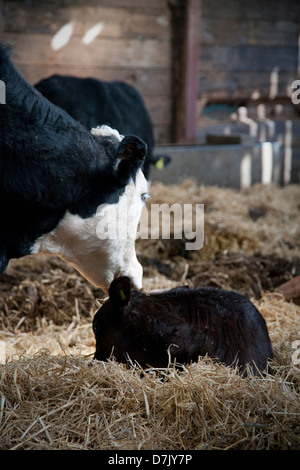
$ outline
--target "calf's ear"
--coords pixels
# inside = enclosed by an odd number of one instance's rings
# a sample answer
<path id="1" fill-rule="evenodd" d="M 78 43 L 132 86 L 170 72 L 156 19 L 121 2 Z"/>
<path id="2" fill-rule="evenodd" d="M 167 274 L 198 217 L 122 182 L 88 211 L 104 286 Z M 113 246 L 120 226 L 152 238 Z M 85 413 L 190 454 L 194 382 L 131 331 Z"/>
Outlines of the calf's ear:
<path id="1" fill-rule="evenodd" d="M 126 135 L 120 143 L 118 149 L 116 157 L 117 157 L 116 170 L 119 176 L 127 178 L 139 168 L 140 168 L 144 161 L 145 157 L 147 153 L 147 146 L 145 142 L 139 138 L 133 135 Z"/>
<path id="2" fill-rule="evenodd" d="M 114 279 L 111 284 L 109 290 L 109 297 L 112 304 L 114 308 L 119 308 L 123 307 L 129 303 L 131 295 L 131 282 L 130 277 L 125 276 Z"/>

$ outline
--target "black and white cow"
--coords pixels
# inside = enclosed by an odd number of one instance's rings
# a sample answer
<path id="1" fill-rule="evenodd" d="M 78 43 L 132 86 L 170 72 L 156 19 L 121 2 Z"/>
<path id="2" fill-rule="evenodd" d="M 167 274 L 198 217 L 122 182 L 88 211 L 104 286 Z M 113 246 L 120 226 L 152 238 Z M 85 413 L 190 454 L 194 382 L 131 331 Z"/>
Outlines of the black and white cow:
<path id="1" fill-rule="evenodd" d="M 10 60 L 6 47 L 0 44 L 0 79 L 5 83 L 6 103 L 0 105 L 0 272 L 4 271 L 10 259 L 41 252 L 57 255 L 71 264 L 93 284 L 107 290 L 112 280 L 120 274 L 129 275 L 138 289 L 142 287 L 142 268 L 136 257 L 135 248 L 135 235 L 148 185 L 141 169 L 147 149 L 145 142 L 133 135 L 121 136 L 118 132 L 108 127 L 97 129 L 91 133 L 60 108 L 52 104 L 20 75 Z M 105 228 L 101 222 L 104 212 L 109 223 L 117 216 L 118 227 L 125 228 L 130 237 L 105 237 Z"/>
<path id="2" fill-rule="evenodd" d="M 229 366 L 237 366 L 245 376 L 249 367 L 255 373 L 266 368 L 268 359 L 274 356 L 265 320 L 253 304 L 244 296 L 236 292 L 207 287 L 198 288 L 178 287 L 162 292 L 144 293 L 131 289 L 131 280 L 127 277 L 121 277 L 114 280 L 109 289 L 109 298 L 95 314 L 93 322 L 93 328 L 96 340 L 95 359 L 105 361 L 112 355 L 120 362 L 126 363 L 129 358 L 143 367 L 167 367 L 170 360 L 182 364 L 197 361 L 198 357 L 207 355 L 224 363 Z"/>
<path id="3" fill-rule="evenodd" d="M 170 157 L 166 155 L 153 155 L 154 144 L 153 125 L 149 114 L 142 98 L 136 89 L 132 86 L 126 83 L 119 81 L 115 81 L 107 82 L 92 78 L 81 78 L 69 76 L 54 75 L 38 82 L 35 86 L 43 95 L 53 103 L 66 111 L 89 130 L 103 124 L 108 125 L 118 130 L 122 135 L 131 134 L 135 134 L 146 142 L 148 150 L 143 166 L 143 171 L 146 178 L 149 179 L 151 165 L 164 166 L 169 163 Z"/>

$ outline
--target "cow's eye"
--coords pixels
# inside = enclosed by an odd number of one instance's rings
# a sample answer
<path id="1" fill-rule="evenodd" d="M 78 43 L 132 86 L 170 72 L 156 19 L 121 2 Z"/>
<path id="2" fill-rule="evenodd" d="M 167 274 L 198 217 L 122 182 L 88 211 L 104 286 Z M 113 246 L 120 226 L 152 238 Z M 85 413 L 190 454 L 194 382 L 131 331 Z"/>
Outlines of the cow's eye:
<path id="1" fill-rule="evenodd" d="M 143 193 L 142 195 L 141 193 L 141 198 L 144 203 L 146 203 L 146 200 L 150 197 L 148 193 Z"/>

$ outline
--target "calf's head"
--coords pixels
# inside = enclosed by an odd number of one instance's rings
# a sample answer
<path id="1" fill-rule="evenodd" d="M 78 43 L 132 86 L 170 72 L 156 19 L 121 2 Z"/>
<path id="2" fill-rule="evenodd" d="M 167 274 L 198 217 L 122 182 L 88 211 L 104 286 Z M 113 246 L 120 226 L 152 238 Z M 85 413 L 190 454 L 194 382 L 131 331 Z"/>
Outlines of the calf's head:
<path id="1" fill-rule="evenodd" d="M 99 202 L 99 192 L 101 192 L 100 204 L 95 206 L 93 201 L 91 210 L 86 212 L 76 209 L 67 211 L 55 230 L 39 238 L 32 252 L 43 252 L 57 255 L 72 265 L 87 279 L 93 284 L 107 291 L 110 284 L 117 276 L 129 276 L 134 286 L 139 289 L 142 287 L 142 267 L 137 259 L 135 249 L 135 239 L 142 208 L 148 195 L 148 184 L 141 169 L 147 149 L 146 144 L 136 136 L 120 136 L 117 132 L 105 126 L 92 132 L 105 148 L 106 158 L 109 157 L 113 162 L 113 174 L 100 176 L 98 184 L 99 188 L 94 191 Z"/>
<path id="2" fill-rule="evenodd" d="M 98 360 L 105 360 L 110 357 L 111 354 L 116 355 L 116 351 L 112 348 L 116 346 L 126 350 L 126 345 L 124 341 L 126 342 L 126 335 L 124 336 L 122 329 L 122 321 L 124 318 L 124 310 L 134 296 L 144 295 L 139 292 L 131 290 L 131 280 L 126 276 L 116 278 L 109 287 L 109 298 L 96 313 L 93 320 L 93 329 L 96 340 L 96 350 L 94 358 Z M 127 345 L 131 348 L 135 346 L 132 343 Z"/>
<path id="3" fill-rule="evenodd" d="M 156 336 L 156 325 L 157 327 L 155 312 L 159 318 L 158 310 L 166 308 L 164 299 L 160 305 L 149 295 L 133 289 L 130 278 L 123 276 L 114 280 L 110 286 L 109 291 L 109 298 L 95 314 L 93 322 L 93 329 L 96 340 L 96 348 L 94 359 L 104 361 L 112 356 L 119 362 L 127 363 L 129 358 L 144 367 L 150 365 L 160 367 L 166 366 L 168 362 L 168 356 L 167 349 L 169 344 L 166 345 L 163 336 L 158 331 Z"/>

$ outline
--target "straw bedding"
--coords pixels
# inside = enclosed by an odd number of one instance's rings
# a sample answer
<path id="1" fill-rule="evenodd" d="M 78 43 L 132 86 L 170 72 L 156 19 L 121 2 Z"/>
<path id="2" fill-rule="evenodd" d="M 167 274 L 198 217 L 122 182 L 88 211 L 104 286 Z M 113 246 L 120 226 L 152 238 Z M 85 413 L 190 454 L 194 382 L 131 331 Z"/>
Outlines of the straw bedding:
<path id="1" fill-rule="evenodd" d="M 132 365 L 126 368 L 112 360 L 105 363 L 93 363 L 92 358 L 95 346 L 91 323 L 99 299 L 104 297 L 103 292 L 93 287 L 68 265 L 55 257 L 31 256 L 11 262 L 7 272 L 0 277 L 0 362 L 0 449 L 138 449 L 173 450 L 228 449 L 300 449 L 300 322 L 300 306 L 292 301 L 288 302 L 275 289 L 300 272 L 300 191 L 298 185 L 281 188 L 259 185 L 244 191 L 197 186 L 193 181 L 185 181 L 181 185 L 169 186 L 152 183 L 150 203 L 205 203 L 205 236 L 203 249 L 196 251 L 184 251 L 184 240 L 137 240 L 137 253 L 144 267 L 144 290 L 167 288 L 177 285 L 210 285 L 242 292 L 254 302 L 266 320 L 274 350 L 274 356 L 269 373 L 256 377 L 242 378 L 232 369 L 205 358 L 178 371 L 171 363 L 167 369 L 143 371 Z"/>

